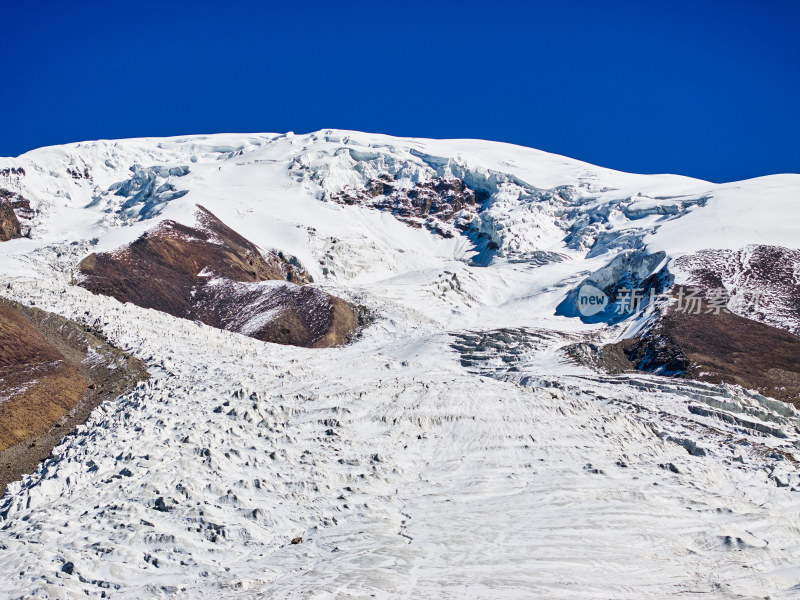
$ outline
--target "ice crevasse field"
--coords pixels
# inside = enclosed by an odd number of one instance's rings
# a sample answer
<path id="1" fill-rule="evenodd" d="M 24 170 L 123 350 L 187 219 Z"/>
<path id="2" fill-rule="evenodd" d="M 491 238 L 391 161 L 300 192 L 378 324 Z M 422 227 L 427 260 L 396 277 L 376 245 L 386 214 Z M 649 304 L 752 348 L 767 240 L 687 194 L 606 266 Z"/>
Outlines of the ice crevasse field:
<path id="1" fill-rule="evenodd" d="M 624 254 L 638 267 L 656 254 L 655 270 L 704 249 L 737 250 L 760 244 L 796 248 L 800 239 L 800 175 L 777 175 L 724 185 L 677 176 L 625 174 L 528 148 L 474 140 L 425 140 L 326 130 L 311 134 L 248 134 L 90 142 L 45 148 L 0 161 L 0 167 L 23 168 L 26 174 L 0 183 L 32 201 L 31 237 L 0 243 L 1 295 L 93 326 L 115 345 L 145 361 L 151 378 L 114 402 L 106 402 L 32 474 L 11 485 L 0 506 L 0 596 L 11 598 L 671 598 L 800 598 L 800 422 L 795 408 L 734 385 L 697 382 L 642 372 L 612 375 L 570 358 L 565 348 L 579 343 L 608 344 L 646 325 L 648 313 L 614 323 L 587 323 L 558 309 L 573 288 Z M 73 284 L 78 263 L 90 252 L 113 252 L 165 219 L 191 224 L 199 204 L 256 245 L 296 256 L 320 288 L 368 309 L 373 319 L 356 340 L 339 348 L 311 349 L 271 344 L 99 296 Z M 401 195 L 425 183 L 460 179 L 480 198 L 447 223 L 375 208 L 376 181 Z"/>

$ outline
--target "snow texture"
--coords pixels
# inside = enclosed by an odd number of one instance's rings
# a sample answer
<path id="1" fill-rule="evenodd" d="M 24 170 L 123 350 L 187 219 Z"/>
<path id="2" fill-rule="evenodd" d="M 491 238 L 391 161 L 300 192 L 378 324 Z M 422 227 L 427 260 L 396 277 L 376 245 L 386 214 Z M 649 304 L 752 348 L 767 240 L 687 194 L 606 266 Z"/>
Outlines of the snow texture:
<path id="1" fill-rule="evenodd" d="M 0 503 L 0 596 L 11 598 L 531 598 L 796 598 L 800 596 L 799 415 L 793 407 L 741 388 L 668 379 L 642 373 L 610 376 L 571 362 L 564 349 L 577 343 L 614 341 L 633 325 L 587 324 L 555 308 L 588 277 L 606 278 L 624 260 L 636 265 L 640 279 L 704 249 L 739 251 L 750 243 L 797 248 L 800 230 L 800 175 L 779 175 L 725 185 L 674 176 L 624 174 L 527 148 L 474 140 L 424 140 L 327 130 L 307 135 L 224 135 L 90 142 L 35 150 L 17 158 L 0 159 L 0 168 L 25 170 L 3 184 L 32 201 L 32 238 L 0 243 L 0 294 L 86 323 L 146 362 L 152 377 L 128 394 L 104 404 L 31 475 L 12 485 Z M 356 342 L 342 348 L 316 350 L 273 345 L 95 295 L 72 284 L 77 263 L 91 251 L 111 251 L 167 217 L 191 225 L 195 204 L 202 204 L 255 244 L 295 255 L 324 290 L 367 307 L 375 319 Z M 382 174 L 408 189 L 435 178 L 458 178 L 485 199 L 471 217 L 472 228 L 450 238 L 404 223 L 384 210 L 330 201 L 345 190 L 362 190 Z M 245 314 L 242 326 L 258 327 L 259 314 Z M 743 286 L 737 270 L 724 276 Z"/>

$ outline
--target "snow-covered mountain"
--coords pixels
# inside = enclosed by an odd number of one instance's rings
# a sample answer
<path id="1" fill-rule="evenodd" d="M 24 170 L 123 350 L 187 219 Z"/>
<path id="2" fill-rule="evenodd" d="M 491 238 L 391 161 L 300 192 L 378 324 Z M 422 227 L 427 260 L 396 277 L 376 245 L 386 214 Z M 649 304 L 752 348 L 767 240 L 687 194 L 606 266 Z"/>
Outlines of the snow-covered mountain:
<path id="1" fill-rule="evenodd" d="M 800 597 L 800 419 L 800 175 L 784 174 L 721 185 L 674 175 L 630 175 L 527 148 L 475 140 L 425 140 L 328 130 L 306 135 L 251 134 L 88 142 L 41 149 L 0 161 L 0 211 L 11 239 L 0 243 L 1 295 L 78 321 L 147 364 L 151 378 L 115 400 L 106 402 L 31 475 L 11 485 L 0 505 L 0 589 L 7 597 L 234 598 L 298 597 L 787 598 Z M 169 259 L 191 276 L 180 300 L 190 307 L 221 292 L 243 300 L 222 319 L 210 302 L 215 319 L 190 310 L 168 314 L 136 292 L 157 271 L 132 259 L 154 232 L 198 236 L 228 257 L 230 236 L 195 227 L 199 205 L 235 233 L 243 270 L 264 259 L 283 275 L 221 279 L 218 258 Z M 350 322 L 334 348 L 306 348 L 288 333 L 271 344 L 241 334 L 268 330 L 282 312 L 271 291 L 288 287 L 370 317 Z M 122 297 L 86 283 L 88 256 L 115 257 L 138 275 L 114 271 L 132 295 Z M 302 304 L 306 322 L 318 323 L 320 303 Z M 586 298 L 600 301 L 602 310 L 587 310 Z"/>

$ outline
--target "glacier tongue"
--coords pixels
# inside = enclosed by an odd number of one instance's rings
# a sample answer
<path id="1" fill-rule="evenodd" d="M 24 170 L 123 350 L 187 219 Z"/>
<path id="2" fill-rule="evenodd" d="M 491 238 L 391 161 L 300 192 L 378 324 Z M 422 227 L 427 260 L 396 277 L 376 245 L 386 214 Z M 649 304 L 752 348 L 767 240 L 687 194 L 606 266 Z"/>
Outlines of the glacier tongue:
<path id="1" fill-rule="evenodd" d="M 152 378 L 115 402 L 105 403 L 31 475 L 12 485 L 0 504 L 0 586 L 6 597 L 331 598 L 335 597 L 548 598 L 793 598 L 800 580 L 800 516 L 797 511 L 800 422 L 794 408 L 735 386 L 668 379 L 642 373 L 606 375 L 569 357 L 618 338 L 627 325 L 605 326 L 556 315 L 556 308 L 581 281 L 630 255 L 672 261 L 703 249 L 705 241 L 681 234 L 681 221 L 719 241 L 735 224 L 738 248 L 752 242 L 785 245 L 798 222 L 788 197 L 800 190 L 797 175 L 721 186 L 680 177 L 628 175 L 532 150 L 488 142 L 415 140 L 329 130 L 307 135 L 230 135 L 98 142 L 37 150 L 16 159 L 0 159 L 0 167 L 24 167 L 26 174 L 1 185 L 23 193 L 37 211 L 31 239 L 0 243 L 1 294 L 83 322 L 146 362 Z M 253 243 L 297 256 L 324 290 L 368 307 L 376 319 L 355 344 L 318 350 L 273 345 L 102 297 L 71 284 L 76 266 L 89 252 L 114 250 L 165 217 L 189 224 L 196 203 L 205 206 Z M 448 238 L 406 225 L 387 211 L 323 201 L 347 189 L 360 191 L 383 174 L 405 190 L 435 178 L 455 177 L 484 194 L 474 231 Z M 738 223 L 734 209 L 763 187 L 769 206 L 780 210 L 773 225 Z M 484 261 L 476 260 L 476 239 L 486 242 Z M 117 219 L 133 208 L 137 220 Z"/>
<path id="2" fill-rule="evenodd" d="M 745 399 L 723 398 L 724 389 L 668 385 L 644 374 L 633 380 L 598 377 L 553 361 L 551 340 L 527 345 L 528 336 L 498 335 L 469 350 L 479 364 L 506 356 L 521 340 L 520 371 L 479 374 L 462 368 L 447 334 L 405 335 L 400 331 L 378 332 L 346 349 L 313 351 L 268 345 L 86 293 L 41 286 L 17 294 L 77 318 L 90 309 L 110 339 L 149 359 L 154 378 L 114 404 L 106 404 L 31 477 L 13 486 L 2 509 L 4 559 L 0 577 L 9 595 L 99 592 L 130 598 L 166 594 L 204 595 L 212 587 L 220 597 L 303 597 L 323 590 L 354 595 L 484 596 L 524 596 L 534 591 L 549 597 L 628 597 L 713 594 L 732 598 L 791 587 L 800 549 L 796 540 L 770 545 L 798 524 L 793 488 L 800 484 L 789 458 L 798 438 L 796 413 L 773 417 L 787 438 L 763 435 L 686 409 L 696 405 L 731 410 L 745 405 Z M 76 576 L 60 572 L 64 563 L 72 563 Z"/>

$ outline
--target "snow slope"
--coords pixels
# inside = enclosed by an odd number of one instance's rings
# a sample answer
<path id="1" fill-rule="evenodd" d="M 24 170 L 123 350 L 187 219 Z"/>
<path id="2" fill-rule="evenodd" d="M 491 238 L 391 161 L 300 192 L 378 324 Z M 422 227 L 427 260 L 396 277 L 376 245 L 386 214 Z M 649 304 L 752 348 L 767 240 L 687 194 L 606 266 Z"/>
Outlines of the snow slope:
<path id="1" fill-rule="evenodd" d="M 487 597 L 529 598 L 792 598 L 800 596 L 800 513 L 797 500 L 800 423 L 796 409 L 740 388 L 664 379 L 645 374 L 608 376 L 570 362 L 563 349 L 576 343 L 612 340 L 627 327 L 586 324 L 554 313 L 569 291 L 624 251 L 644 256 L 663 250 L 668 261 L 708 248 L 737 249 L 756 243 L 798 248 L 800 229 L 800 174 L 718 185 L 673 175 L 628 175 L 526 148 L 473 140 L 421 140 L 330 130 L 307 135 L 224 135 L 90 142 L 37 150 L 0 161 L 0 167 L 24 167 L 26 176 L 0 178 L 0 186 L 28 197 L 36 211 L 32 238 L 0 243 L 1 294 L 88 323 L 147 362 L 153 378 L 126 396 L 104 405 L 31 476 L 12 486 L 0 506 L 0 591 L 6 597 L 234 598 Z M 368 307 L 377 318 L 356 343 L 337 349 L 311 350 L 267 344 L 98 296 L 70 284 L 76 264 L 91 251 L 113 251 L 165 217 L 189 224 L 199 203 L 252 242 L 297 256 L 323 289 Z M 406 225 L 387 212 L 334 202 L 332 195 L 362 188 L 382 173 L 406 189 L 434 178 L 456 177 L 487 195 L 469 235 L 446 238 Z"/>

